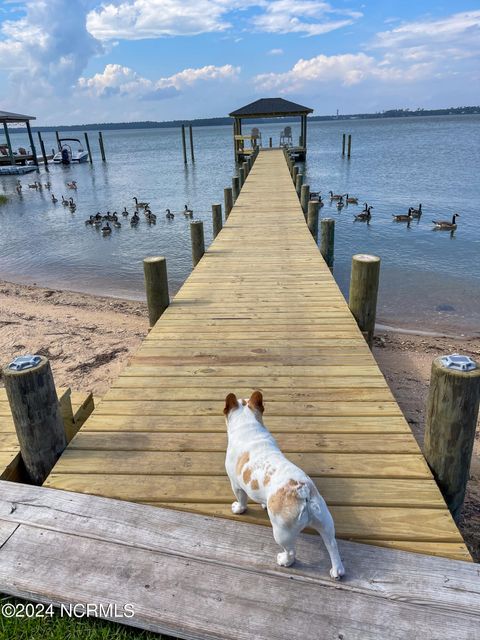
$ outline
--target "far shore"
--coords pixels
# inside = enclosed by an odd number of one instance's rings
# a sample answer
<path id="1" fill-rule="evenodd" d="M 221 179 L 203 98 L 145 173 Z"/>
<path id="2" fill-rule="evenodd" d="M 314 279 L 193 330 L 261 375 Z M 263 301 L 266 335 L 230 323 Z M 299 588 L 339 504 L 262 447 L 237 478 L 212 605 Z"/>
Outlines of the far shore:
<path id="1" fill-rule="evenodd" d="M 69 386 L 73 389 L 93 391 L 97 398 L 102 396 L 126 365 L 130 356 L 137 350 L 148 331 L 147 309 L 145 302 L 100 296 L 42 287 L 0 281 L 0 356 L 2 365 L 10 361 L 13 357 L 27 353 L 40 353 L 50 358 L 57 387 Z M 419 331 L 405 327 L 385 327 L 380 324 L 377 329 L 373 353 L 420 446 L 423 444 L 423 426 L 431 363 L 436 356 L 455 352 L 464 353 L 480 361 L 480 336 L 446 336 L 437 331 Z M 477 435 L 466 500 L 460 528 L 475 560 L 480 563 L 480 447 Z"/>

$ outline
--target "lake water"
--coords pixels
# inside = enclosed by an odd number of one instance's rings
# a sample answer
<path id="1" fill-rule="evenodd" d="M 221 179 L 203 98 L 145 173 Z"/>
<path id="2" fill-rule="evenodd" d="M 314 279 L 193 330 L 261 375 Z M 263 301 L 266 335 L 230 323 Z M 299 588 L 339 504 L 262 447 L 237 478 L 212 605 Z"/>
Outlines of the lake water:
<path id="1" fill-rule="evenodd" d="M 480 332 L 480 115 L 399 119 L 318 122 L 309 124 L 309 150 L 305 171 L 312 190 L 347 192 L 373 205 L 370 225 L 352 221 L 361 207 L 348 206 L 340 212 L 327 201 L 320 214 L 337 219 L 334 275 L 342 289 L 347 294 L 351 256 L 356 253 L 374 253 L 382 257 L 381 281 L 378 316 L 383 323 L 462 333 Z M 189 222 L 182 214 L 167 222 L 163 214 L 167 207 L 177 213 L 187 203 L 205 223 L 206 245 L 211 242 L 211 203 L 223 201 L 223 188 L 230 185 L 234 169 L 231 126 L 194 128 L 196 163 L 184 167 L 179 129 L 125 130 L 104 132 L 107 162 L 100 161 L 96 133 L 89 134 L 94 156 L 94 165 L 52 166 L 48 175 L 41 166 L 39 179 L 35 172 L 20 178 L 24 186 L 21 197 L 14 191 L 17 176 L 0 176 L 0 192 L 9 195 L 9 203 L 0 207 L 0 279 L 138 299 L 144 297 L 142 259 L 148 255 L 166 255 L 171 291 L 175 292 L 191 271 Z M 158 223 L 150 227 L 143 221 L 134 229 L 121 217 L 122 228 L 105 237 L 93 228 L 84 226 L 84 220 L 97 211 L 133 209 L 133 196 L 149 201 Z M 408 226 L 392 222 L 393 213 L 406 213 L 408 207 L 422 203 L 423 217 Z M 431 219 L 450 219 L 453 212 L 461 213 L 455 234 L 432 230 Z M 283 124 L 260 125 L 265 145 L 271 135 L 277 144 Z M 352 159 L 341 158 L 341 133 L 352 133 Z M 38 179 L 52 182 L 51 192 L 30 190 L 26 185 Z M 61 205 L 61 196 L 73 196 L 78 206 L 74 214 Z M 13 147 L 29 145 L 24 134 L 11 134 Z M 55 146 L 54 133 L 43 135 L 47 150 Z M 64 185 L 73 178 L 79 184 L 76 193 Z M 81 133 L 68 132 L 68 137 L 84 137 Z M 50 194 L 54 193 L 60 202 L 52 204 Z M 293 124 L 294 136 L 298 137 L 300 127 Z"/>

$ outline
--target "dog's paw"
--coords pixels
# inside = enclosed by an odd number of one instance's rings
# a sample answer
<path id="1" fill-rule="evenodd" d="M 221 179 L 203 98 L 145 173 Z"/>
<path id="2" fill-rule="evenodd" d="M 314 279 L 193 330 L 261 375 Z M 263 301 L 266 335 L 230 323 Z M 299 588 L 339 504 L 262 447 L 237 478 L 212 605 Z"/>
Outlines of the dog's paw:
<path id="1" fill-rule="evenodd" d="M 294 563 L 295 559 L 295 554 L 293 553 L 284 552 L 282 553 L 278 553 L 277 556 L 277 563 L 278 565 L 287 567 L 292 565 Z"/>
<path id="2" fill-rule="evenodd" d="M 342 564 L 340 564 L 340 565 L 336 567 L 332 567 L 330 570 L 330 577 L 336 580 L 340 580 L 345 574 L 345 570 Z"/>
<path id="3" fill-rule="evenodd" d="M 267 509 L 267 505 L 263 503 L 262 502 L 261 506 L 263 510 L 266 510 Z"/>
<path id="4" fill-rule="evenodd" d="M 233 502 L 231 506 L 232 512 L 235 514 L 241 514 L 245 512 L 246 511 L 246 507 L 243 507 L 240 503 L 236 501 L 237 502 Z"/>

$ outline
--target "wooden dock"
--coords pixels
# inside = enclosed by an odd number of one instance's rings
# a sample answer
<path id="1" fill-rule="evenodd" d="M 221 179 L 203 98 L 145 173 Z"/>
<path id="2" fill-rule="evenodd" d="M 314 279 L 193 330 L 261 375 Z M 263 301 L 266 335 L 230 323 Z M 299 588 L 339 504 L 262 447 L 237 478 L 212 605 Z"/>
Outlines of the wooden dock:
<path id="1" fill-rule="evenodd" d="M 46 482 L 46 486 L 268 525 L 264 511 L 252 504 L 244 515 L 234 516 L 229 509 L 233 498 L 224 467 L 226 432 L 222 412 L 224 398 L 230 390 L 247 397 L 255 387 L 264 391 L 265 422 L 290 458 L 312 476 L 330 506 L 339 538 L 426 554 L 466 560 L 471 558 L 412 434 L 309 231 L 281 150 L 261 150 L 226 224 L 132 360 L 61 457 Z"/>

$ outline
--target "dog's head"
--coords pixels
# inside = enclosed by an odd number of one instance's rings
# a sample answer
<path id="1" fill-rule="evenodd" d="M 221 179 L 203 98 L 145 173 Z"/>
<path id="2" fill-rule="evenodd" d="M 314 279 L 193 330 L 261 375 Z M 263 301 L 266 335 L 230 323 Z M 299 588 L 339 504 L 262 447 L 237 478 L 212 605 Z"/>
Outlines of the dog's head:
<path id="1" fill-rule="evenodd" d="M 262 418 L 264 410 L 263 399 L 263 394 L 259 391 L 254 391 L 251 395 L 249 399 L 244 399 L 238 400 L 234 393 L 230 393 L 226 396 L 225 405 L 223 412 L 225 416 L 227 424 L 228 426 L 229 418 L 238 411 L 249 411 L 253 413 L 259 422 L 262 422 Z"/>

